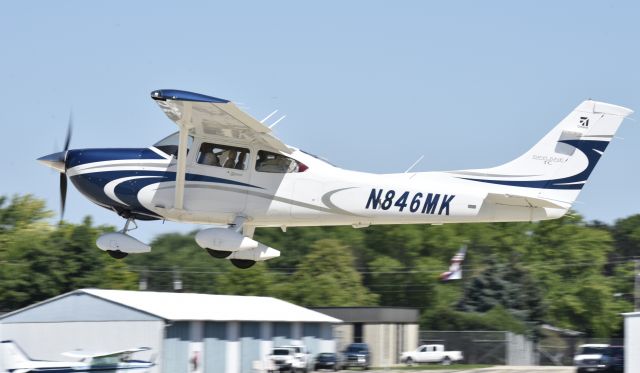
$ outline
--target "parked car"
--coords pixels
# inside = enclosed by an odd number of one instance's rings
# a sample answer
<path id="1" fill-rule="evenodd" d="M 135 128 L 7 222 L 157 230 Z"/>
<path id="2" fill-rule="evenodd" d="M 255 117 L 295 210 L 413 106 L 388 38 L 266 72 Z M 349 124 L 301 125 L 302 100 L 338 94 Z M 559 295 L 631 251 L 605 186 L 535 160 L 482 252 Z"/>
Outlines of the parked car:
<path id="1" fill-rule="evenodd" d="M 574 364 L 577 368 L 577 373 L 596 372 L 624 372 L 624 350 L 622 346 L 611 346 L 607 344 L 585 344 L 579 346 L 577 353 L 574 358 Z"/>
<path id="2" fill-rule="evenodd" d="M 371 360 L 371 356 L 370 352 L 369 347 L 366 343 L 352 343 L 343 351 L 344 357 L 343 368 L 354 367 L 361 367 L 366 370 L 370 368 Z"/>
<path id="3" fill-rule="evenodd" d="M 341 369 L 342 365 L 338 354 L 334 353 L 321 353 L 317 355 L 314 367 L 314 370 L 328 369 L 329 370 L 337 371 Z"/>
<path id="4" fill-rule="evenodd" d="M 272 349 L 270 354 L 268 357 L 271 363 L 271 367 L 267 369 L 270 371 L 289 372 L 293 372 L 294 368 L 293 364 L 295 359 L 294 354 L 294 350 L 286 347 L 278 347 Z"/>
<path id="5" fill-rule="evenodd" d="M 301 345 L 290 345 L 281 347 L 286 348 L 291 349 L 294 353 L 293 366 L 293 370 L 295 371 L 307 373 L 311 369 L 312 365 L 312 357 L 308 350 L 305 346 Z"/>
<path id="6" fill-rule="evenodd" d="M 446 351 L 444 345 L 440 344 L 433 344 L 429 345 L 421 345 L 414 351 L 403 352 L 400 357 L 400 361 L 408 365 L 412 365 L 415 363 L 433 363 L 437 362 L 446 365 L 450 365 L 451 363 L 463 360 L 463 356 L 461 351 Z"/>

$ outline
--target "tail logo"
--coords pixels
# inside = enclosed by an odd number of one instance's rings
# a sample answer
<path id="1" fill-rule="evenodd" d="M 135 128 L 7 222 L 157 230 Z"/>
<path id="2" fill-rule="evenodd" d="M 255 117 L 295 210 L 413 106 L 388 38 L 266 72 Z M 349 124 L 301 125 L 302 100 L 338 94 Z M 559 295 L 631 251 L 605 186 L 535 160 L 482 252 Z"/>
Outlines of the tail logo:
<path id="1" fill-rule="evenodd" d="M 589 118 L 587 117 L 580 117 L 579 122 L 579 127 L 582 128 L 588 128 L 589 124 Z"/>

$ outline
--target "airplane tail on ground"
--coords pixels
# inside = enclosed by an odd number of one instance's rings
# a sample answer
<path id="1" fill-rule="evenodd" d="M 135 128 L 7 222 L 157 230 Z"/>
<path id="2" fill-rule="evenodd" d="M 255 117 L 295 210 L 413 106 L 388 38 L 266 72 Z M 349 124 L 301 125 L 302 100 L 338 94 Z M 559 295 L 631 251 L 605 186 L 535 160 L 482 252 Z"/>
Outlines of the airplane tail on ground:
<path id="1" fill-rule="evenodd" d="M 0 372 L 8 371 L 8 370 L 16 367 L 23 366 L 32 361 L 20 347 L 14 342 L 10 340 L 0 341 Z"/>
<path id="2" fill-rule="evenodd" d="M 493 168 L 459 171 L 455 173 L 461 178 L 480 182 L 514 187 L 514 194 L 532 195 L 531 190 L 523 193 L 521 188 L 533 188 L 537 198 L 559 202 L 569 207 L 575 200 L 608 145 L 613 138 L 623 120 L 634 111 L 623 107 L 596 101 L 587 100 L 578 105 L 574 110 L 527 152 L 510 162 Z"/>
<path id="3" fill-rule="evenodd" d="M 463 247 L 452 257 L 450 266 L 448 271 L 442 273 L 439 277 L 441 282 L 442 281 L 458 280 L 462 279 L 462 263 L 464 260 L 466 252 L 466 247 Z"/>

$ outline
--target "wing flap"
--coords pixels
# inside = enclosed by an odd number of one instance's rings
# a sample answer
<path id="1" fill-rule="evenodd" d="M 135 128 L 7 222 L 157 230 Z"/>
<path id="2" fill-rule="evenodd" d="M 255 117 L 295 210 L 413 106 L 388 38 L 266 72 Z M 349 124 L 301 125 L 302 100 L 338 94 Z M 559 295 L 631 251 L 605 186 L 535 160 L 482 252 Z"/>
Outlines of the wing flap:
<path id="1" fill-rule="evenodd" d="M 77 350 L 65 352 L 61 355 L 73 358 L 89 358 L 104 357 L 121 355 L 150 350 L 150 347 L 137 347 L 139 348 L 134 348 L 122 350 L 107 352 L 94 352 Z"/>

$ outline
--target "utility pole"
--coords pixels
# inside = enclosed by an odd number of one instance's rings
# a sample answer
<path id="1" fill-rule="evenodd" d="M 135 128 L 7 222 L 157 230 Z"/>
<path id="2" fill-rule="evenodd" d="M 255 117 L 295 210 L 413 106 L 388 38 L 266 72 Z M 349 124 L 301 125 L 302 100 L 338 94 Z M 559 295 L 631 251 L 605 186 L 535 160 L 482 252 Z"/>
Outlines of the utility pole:
<path id="1" fill-rule="evenodd" d="M 174 266 L 173 271 L 173 288 L 174 292 L 182 292 L 182 282 L 180 269 L 178 267 Z"/>

